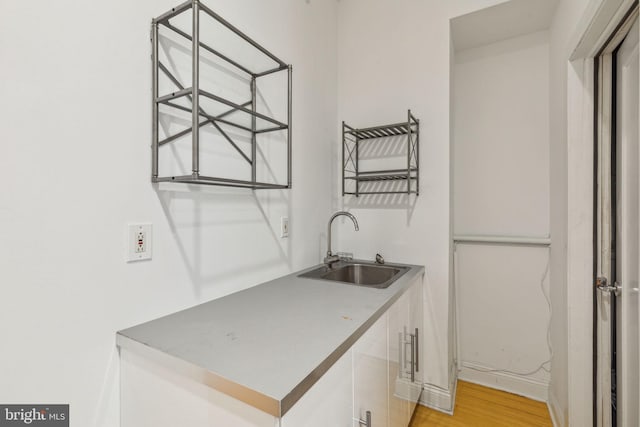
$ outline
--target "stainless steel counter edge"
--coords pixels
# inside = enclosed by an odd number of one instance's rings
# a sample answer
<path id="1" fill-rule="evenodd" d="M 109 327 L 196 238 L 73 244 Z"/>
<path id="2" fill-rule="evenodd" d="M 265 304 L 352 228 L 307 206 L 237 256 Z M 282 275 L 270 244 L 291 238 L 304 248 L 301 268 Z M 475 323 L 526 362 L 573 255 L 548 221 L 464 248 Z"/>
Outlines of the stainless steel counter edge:
<path id="1" fill-rule="evenodd" d="M 264 394 L 255 390 L 232 381 L 216 373 L 128 337 L 118 332 L 116 340 L 117 346 L 136 353 L 178 373 L 194 381 L 212 388 L 276 417 L 283 417 L 295 404 L 353 345 L 405 292 L 416 278 L 424 274 L 424 266 L 408 265 L 412 269 L 390 287 L 396 290 L 379 309 L 375 312 L 364 322 L 341 344 L 331 353 L 281 400 Z M 296 276 L 317 266 L 290 274 Z"/>
<path id="2" fill-rule="evenodd" d="M 198 383 L 205 385 L 250 405 L 264 412 L 277 416 L 280 412 L 280 402 L 276 399 L 258 392 L 252 389 L 236 383 L 206 369 L 137 341 L 117 333 L 116 343 L 119 348 L 123 348 L 133 352 Z"/>

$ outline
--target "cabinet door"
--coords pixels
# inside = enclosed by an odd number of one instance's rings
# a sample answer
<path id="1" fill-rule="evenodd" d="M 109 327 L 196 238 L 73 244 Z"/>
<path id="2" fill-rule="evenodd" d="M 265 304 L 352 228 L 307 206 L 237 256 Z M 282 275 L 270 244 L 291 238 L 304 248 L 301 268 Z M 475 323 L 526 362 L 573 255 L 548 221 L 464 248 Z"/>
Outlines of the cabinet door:
<path id="1" fill-rule="evenodd" d="M 423 282 L 422 277 L 418 277 L 407 292 L 409 305 L 408 311 L 409 315 L 408 328 L 409 334 L 413 335 L 414 345 L 414 354 L 412 358 L 414 371 L 414 377 L 413 381 L 409 383 L 410 414 L 412 414 L 418 401 L 422 393 L 424 368 L 423 364 L 424 358 L 423 345 L 424 341 L 422 332 L 423 330 Z"/>
<path id="2" fill-rule="evenodd" d="M 349 350 L 329 369 L 280 420 L 280 427 L 351 427 L 352 423 L 353 404 L 352 393 L 352 350 Z"/>
<path id="3" fill-rule="evenodd" d="M 406 292 L 399 300 L 395 302 L 388 312 L 388 337 L 389 359 L 388 371 L 389 386 L 388 390 L 389 412 L 389 427 L 406 427 L 409 423 L 410 412 L 409 411 L 409 383 L 406 379 L 405 370 L 407 356 L 406 352 L 407 348 L 406 344 L 405 331 L 409 318 L 409 296 Z"/>
<path id="4" fill-rule="evenodd" d="M 387 336 L 387 312 L 353 345 L 353 386 L 354 398 L 353 427 L 360 427 L 359 419 L 365 420 L 367 411 L 371 412 L 372 427 L 388 427 L 388 397 L 387 393 L 388 385 Z"/>

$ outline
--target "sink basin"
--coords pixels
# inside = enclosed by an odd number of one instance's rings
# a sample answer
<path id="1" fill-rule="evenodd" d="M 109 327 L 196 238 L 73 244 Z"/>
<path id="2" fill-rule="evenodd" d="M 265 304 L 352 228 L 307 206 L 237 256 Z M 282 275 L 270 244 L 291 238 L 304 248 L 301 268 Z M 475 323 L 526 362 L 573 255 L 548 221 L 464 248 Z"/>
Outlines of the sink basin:
<path id="1" fill-rule="evenodd" d="M 409 270 L 409 267 L 392 265 L 387 265 L 371 264 L 356 262 L 346 262 L 342 261 L 332 265 L 331 267 L 324 265 L 308 272 L 298 275 L 301 277 L 338 282 L 354 285 L 364 286 L 383 289 L 388 287 L 400 277 Z"/>

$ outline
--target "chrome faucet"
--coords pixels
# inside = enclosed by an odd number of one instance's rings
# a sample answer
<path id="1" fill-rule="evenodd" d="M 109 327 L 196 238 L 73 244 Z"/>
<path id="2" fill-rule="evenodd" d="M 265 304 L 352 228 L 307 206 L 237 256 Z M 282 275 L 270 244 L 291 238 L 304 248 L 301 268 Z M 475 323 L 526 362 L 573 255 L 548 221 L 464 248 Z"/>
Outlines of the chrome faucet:
<path id="1" fill-rule="evenodd" d="M 339 260 L 338 256 L 332 254 L 331 245 L 331 229 L 332 223 L 335 218 L 339 216 L 347 216 L 353 221 L 356 232 L 359 230 L 358 223 L 354 215 L 348 212 L 344 211 L 338 211 L 332 215 L 328 223 L 327 240 L 328 248 L 326 256 L 324 259 L 324 264 L 330 265 L 335 262 Z"/>

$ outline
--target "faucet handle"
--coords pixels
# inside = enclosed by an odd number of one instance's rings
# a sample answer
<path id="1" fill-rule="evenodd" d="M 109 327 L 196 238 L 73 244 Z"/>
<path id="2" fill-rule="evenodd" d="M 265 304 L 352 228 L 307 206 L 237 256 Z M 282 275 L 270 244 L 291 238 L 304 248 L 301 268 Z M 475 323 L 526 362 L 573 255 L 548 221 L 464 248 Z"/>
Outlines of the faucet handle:
<path id="1" fill-rule="evenodd" d="M 376 264 L 384 264 L 385 262 L 384 257 L 378 253 L 377 253 L 375 257 L 375 260 Z"/>
<path id="2" fill-rule="evenodd" d="M 340 259 L 338 255 L 333 255 L 327 254 L 323 261 L 326 265 L 330 266 L 334 263 L 339 261 Z"/>
<path id="3" fill-rule="evenodd" d="M 353 253 L 349 252 L 336 252 L 338 253 L 334 254 L 338 256 L 340 260 L 346 260 L 344 261 L 352 260 L 353 258 Z"/>

